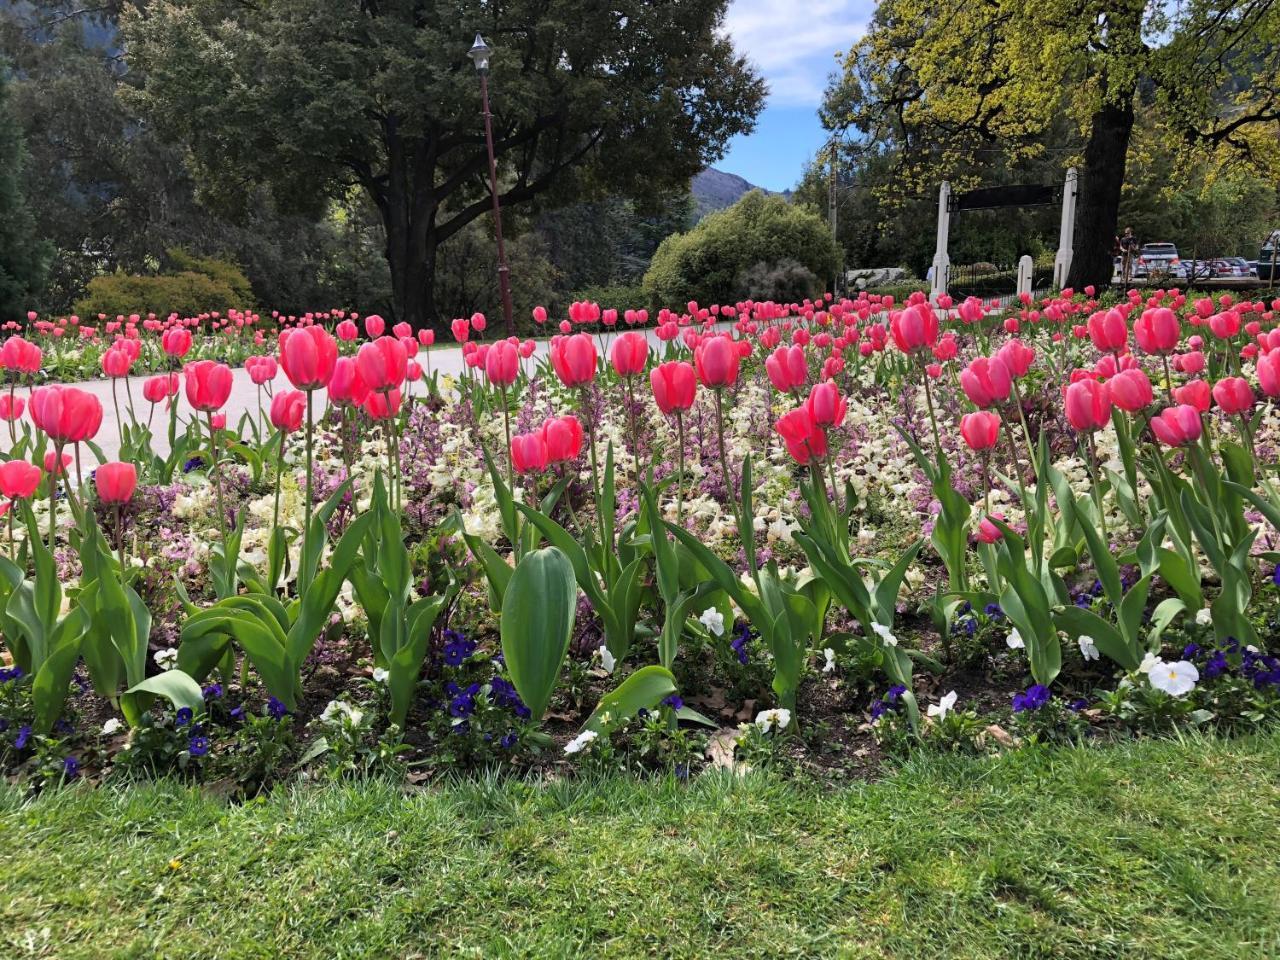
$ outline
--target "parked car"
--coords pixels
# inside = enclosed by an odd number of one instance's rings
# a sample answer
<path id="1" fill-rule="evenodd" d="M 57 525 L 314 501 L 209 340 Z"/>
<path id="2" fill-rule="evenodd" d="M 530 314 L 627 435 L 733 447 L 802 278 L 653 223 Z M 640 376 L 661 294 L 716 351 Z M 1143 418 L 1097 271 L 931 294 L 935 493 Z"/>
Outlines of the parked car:
<path id="1" fill-rule="evenodd" d="M 1256 272 L 1259 278 L 1271 282 L 1280 279 L 1280 231 L 1275 231 L 1264 243 L 1260 250 L 1256 266 Z M 1271 277 L 1273 257 L 1276 263 L 1276 278 Z"/>
<path id="2" fill-rule="evenodd" d="M 1149 243 L 1143 245 L 1139 252 L 1139 262 L 1146 268 L 1148 275 L 1167 275 L 1177 279 L 1187 279 L 1188 272 L 1179 255 L 1175 245 L 1171 243 Z"/>
<path id="3" fill-rule="evenodd" d="M 1142 279 L 1148 275 L 1145 267 L 1136 257 L 1132 263 L 1130 277 L 1131 280 Z M 1123 265 L 1121 256 L 1115 256 L 1113 259 L 1113 283 L 1121 283 Z"/>
<path id="4" fill-rule="evenodd" d="M 1223 258 L 1215 258 L 1209 262 L 1213 277 L 1230 278 L 1247 278 L 1256 277 L 1256 273 L 1246 259 L 1237 257 L 1227 257 Z"/>

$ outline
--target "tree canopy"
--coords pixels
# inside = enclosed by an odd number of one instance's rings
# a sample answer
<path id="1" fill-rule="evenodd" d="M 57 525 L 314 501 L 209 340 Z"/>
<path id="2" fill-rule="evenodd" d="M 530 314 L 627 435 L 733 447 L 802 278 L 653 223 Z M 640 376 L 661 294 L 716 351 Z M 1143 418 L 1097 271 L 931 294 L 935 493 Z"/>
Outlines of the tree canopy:
<path id="1" fill-rule="evenodd" d="M 707 216 L 688 232 L 670 236 L 659 245 L 643 283 L 655 305 L 672 306 L 690 301 L 731 303 L 753 293 L 749 288 L 752 282 L 764 285 L 754 294 L 763 297 L 780 283 L 795 290 L 797 266 L 807 272 L 813 293 L 830 281 L 839 266 L 840 252 L 825 221 L 812 213 L 789 203 L 782 197 L 753 190 L 725 210 Z"/>
<path id="2" fill-rule="evenodd" d="M 34 222 L 22 188 L 22 173 L 26 158 L 21 130 L 15 122 L 8 101 L 8 86 L 3 65 L 0 61 L 0 320 L 15 319 L 31 305 L 31 300 L 43 284 L 51 249 L 48 244 L 34 234 Z"/>
<path id="3" fill-rule="evenodd" d="M 1071 283 L 1078 286 L 1110 280 L 1111 249 L 1136 117 L 1148 118 L 1164 141 L 1177 148 L 1179 168 L 1211 177 L 1245 167 L 1274 175 L 1280 168 L 1280 18 L 1273 0 L 1167 2 L 1163 0 L 991 0 L 980 5 L 951 0 L 881 0 L 871 29 L 846 56 L 844 73 L 829 91 L 823 119 L 831 129 L 854 129 L 875 141 L 895 144 L 895 172 L 907 194 L 949 178 L 959 189 L 975 185 L 975 154 L 996 149 L 1012 164 L 1052 154 L 1059 170 L 1074 162 L 1082 169 Z"/>
<path id="4" fill-rule="evenodd" d="M 358 185 L 376 206 L 384 227 L 396 315 L 417 324 L 433 317 L 432 279 L 438 246 L 488 210 L 487 165 L 475 69 L 466 55 L 477 29 L 493 44 L 490 85 L 502 204 L 559 204 L 567 199 L 615 194 L 644 198 L 684 185 L 695 172 L 721 155 L 728 137 L 751 129 L 763 97 L 763 83 L 720 31 L 726 0 L 633 0 L 598 6 L 569 0 L 519 0 L 499 6 L 477 2 L 281 0 L 249 5 L 229 0 L 183 0 L 165 5 L 133 4 L 122 20 L 129 64 L 143 77 L 132 98 L 163 134 L 186 144 L 188 162 L 202 194 L 227 210 L 252 204 L 252 186 L 263 183 L 286 210 L 313 211 L 324 201 Z"/>

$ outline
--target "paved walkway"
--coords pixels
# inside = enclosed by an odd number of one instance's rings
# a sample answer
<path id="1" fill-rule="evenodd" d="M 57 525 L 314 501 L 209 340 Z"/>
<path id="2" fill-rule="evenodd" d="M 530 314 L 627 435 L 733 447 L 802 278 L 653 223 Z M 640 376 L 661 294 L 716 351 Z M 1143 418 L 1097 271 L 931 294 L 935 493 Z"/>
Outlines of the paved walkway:
<path id="1" fill-rule="evenodd" d="M 112 397 L 112 381 L 107 378 L 80 382 L 75 385 L 97 395 L 103 403 L 104 414 L 102 425 L 95 439 L 109 460 L 116 459 L 119 450 L 117 417 Z M 224 408 L 229 426 L 234 427 L 246 412 L 258 413 L 259 405 L 259 390 L 242 366 L 234 369 L 233 387 L 228 401 Z M 424 369 L 433 373 L 459 375 L 463 369 L 462 351 L 458 345 L 443 345 L 419 352 L 417 359 Z M 168 453 L 167 422 L 161 411 L 157 411 L 153 426 L 153 449 L 162 456 Z M 150 406 L 142 397 L 142 384 L 148 375 L 128 378 L 133 395 L 135 413 L 145 422 Z M 546 357 L 550 341 L 542 339 L 538 340 L 534 357 L 522 362 L 527 370 L 532 368 L 536 358 Z M 273 391 L 286 390 L 293 388 L 281 370 L 272 384 Z M 606 351 L 617 334 L 608 333 L 597 336 L 597 347 Z M 118 387 L 120 409 L 127 422 L 126 389 L 122 380 Z M 652 350 L 659 350 L 663 345 L 650 327 L 645 331 Z M 185 417 L 191 412 L 184 397 L 178 411 Z M 425 386 L 420 382 L 411 385 L 417 394 L 425 393 Z M 262 399 L 264 408 L 270 404 L 264 393 Z M 724 330 L 728 324 L 721 323 L 716 326 Z"/>

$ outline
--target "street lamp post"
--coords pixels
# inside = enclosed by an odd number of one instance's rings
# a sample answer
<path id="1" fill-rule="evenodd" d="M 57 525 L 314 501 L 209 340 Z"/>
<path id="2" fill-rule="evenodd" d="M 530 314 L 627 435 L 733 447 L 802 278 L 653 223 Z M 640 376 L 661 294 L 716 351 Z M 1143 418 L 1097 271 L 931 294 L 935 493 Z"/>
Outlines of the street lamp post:
<path id="1" fill-rule="evenodd" d="M 478 33 L 468 55 L 475 65 L 480 81 L 486 142 L 488 158 L 498 260 L 498 277 L 504 317 L 508 336 L 514 335 L 514 329 L 509 272 L 505 254 L 496 171 L 496 164 L 487 83 L 487 79 L 491 50 Z"/>

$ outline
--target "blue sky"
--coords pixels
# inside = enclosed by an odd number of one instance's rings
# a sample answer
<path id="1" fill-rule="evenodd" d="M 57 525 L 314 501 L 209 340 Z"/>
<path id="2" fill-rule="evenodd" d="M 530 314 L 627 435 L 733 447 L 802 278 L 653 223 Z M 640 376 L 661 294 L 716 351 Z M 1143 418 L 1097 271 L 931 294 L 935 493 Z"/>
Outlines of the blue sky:
<path id="1" fill-rule="evenodd" d="M 739 50 L 750 58 L 769 84 L 768 100 L 753 134 L 733 138 L 726 156 L 715 164 L 718 169 L 737 174 L 756 184 L 776 191 L 792 188 L 799 179 L 804 166 L 826 139 L 816 114 L 829 74 L 836 70 L 835 53 L 848 49 L 861 34 L 874 11 L 874 0 L 732 0 L 726 19 L 726 28 Z"/>

